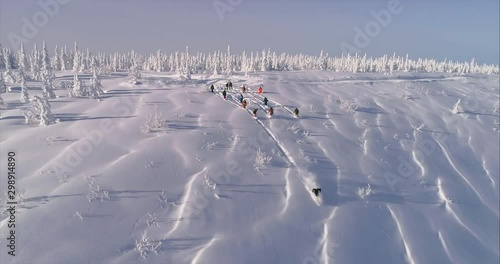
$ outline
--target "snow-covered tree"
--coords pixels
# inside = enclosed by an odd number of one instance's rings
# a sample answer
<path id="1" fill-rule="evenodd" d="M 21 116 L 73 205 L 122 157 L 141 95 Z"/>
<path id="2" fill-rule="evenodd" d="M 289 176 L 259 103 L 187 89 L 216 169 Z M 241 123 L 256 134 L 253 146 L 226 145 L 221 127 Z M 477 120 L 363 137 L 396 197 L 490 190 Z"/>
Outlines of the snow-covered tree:
<path id="1" fill-rule="evenodd" d="M 92 64 L 91 68 L 93 75 L 90 82 L 89 91 L 89 96 L 93 98 L 98 98 L 104 93 L 102 87 L 103 89 L 98 72 L 97 66 L 97 62 L 95 58 L 92 58 Z"/>
<path id="2" fill-rule="evenodd" d="M 20 97 L 21 102 L 28 102 L 30 101 L 29 96 L 28 89 L 26 83 L 26 76 L 23 71 L 22 73 L 21 71 L 21 99 Z"/>
<path id="3" fill-rule="evenodd" d="M 160 72 L 164 70 L 163 67 L 163 62 L 162 57 L 161 50 L 158 50 L 156 54 L 155 61 L 155 67 L 154 67 L 157 72 Z"/>
<path id="4" fill-rule="evenodd" d="M 69 91 L 69 96 L 72 97 L 83 97 L 88 96 L 88 93 L 87 88 L 81 80 L 78 74 L 79 73 L 75 73 L 73 83 L 73 89 Z"/>
<path id="5" fill-rule="evenodd" d="M 6 87 L 3 76 L 3 74 L 0 70 L 0 94 L 6 92 Z M 6 106 L 3 100 L 0 95 L 0 107 L 2 107 L 2 108 Z"/>
<path id="6" fill-rule="evenodd" d="M 87 47 L 85 56 L 82 61 L 82 66 L 83 70 L 87 70 L 91 68 L 92 55 L 89 49 Z"/>
<path id="7" fill-rule="evenodd" d="M 68 57 L 67 50 L 66 46 L 62 47 L 61 46 L 60 55 L 60 63 L 61 69 L 62 71 L 66 71 L 68 68 Z"/>
<path id="8" fill-rule="evenodd" d="M 41 64 L 39 52 L 37 48 L 37 46 L 35 43 L 33 51 L 30 57 L 30 66 L 32 78 L 35 81 L 40 81 L 41 79 Z"/>
<path id="9" fill-rule="evenodd" d="M 256 156 L 254 165 L 254 169 L 259 172 L 269 164 L 272 159 L 272 157 L 270 156 L 266 156 L 266 153 L 262 152 L 260 148 L 259 147 L 256 153 Z"/>
<path id="10" fill-rule="evenodd" d="M 28 59 L 25 52 L 24 44 L 22 43 L 21 42 L 19 53 L 19 70 L 24 72 L 25 73 L 29 71 L 28 64 Z"/>
<path id="11" fill-rule="evenodd" d="M 229 76 L 233 75 L 234 71 L 233 72 L 234 67 L 232 58 L 230 48 L 230 46 L 228 46 L 226 58 L 225 69 L 225 74 Z"/>
<path id="12" fill-rule="evenodd" d="M 5 57 L 3 49 L 0 43 L 0 69 L 4 69 L 6 68 L 5 64 L 5 60 L 4 56 Z"/>
<path id="13" fill-rule="evenodd" d="M 75 73 L 80 72 L 82 68 L 81 63 L 81 56 L 79 51 L 77 42 L 76 41 L 74 45 L 73 56 L 73 70 Z"/>
<path id="14" fill-rule="evenodd" d="M 42 126 L 46 126 L 52 124 L 56 121 L 52 112 L 51 111 L 51 106 L 47 99 L 48 98 L 42 98 L 38 96 L 34 96 L 31 100 L 31 104 L 32 108 L 30 109 L 24 109 L 23 113 L 25 117 L 25 120 L 27 124 L 38 122 Z"/>
<path id="15" fill-rule="evenodd" d="M 148 116 L 143 125 L 140 126 L 140 128 L 141 132 L 147 134 L 147 133 L 160 132 L 165 130 L 166 126 L 165 118 L 163 112 L 159 111 L 157 105 L 155 105 L 154 112 L 148 115 Z"/>
<path id="16" fill-rule="evenodd" d="M 54 56 L 52 60 L 52 68 L 57 71 L 61 70 L 62 69 L 61 62 L 61 55 L 59 53 L 59 48 L 56 46 L 54 50 Z"/>
<path id="17" fill-rule="evenodd" d="M 11 57 L 11 53 L 10 49 L 6 48 L 4 50 L 4 55 L 5 67 L 7 70 L 8 71 L 12 70 L 14 65 L 13 64 L 13 58 Z"/>
<path id="18" fill-rule="evenodd" d="M 52 69 L 48 52 L 45 41 L 44 43 L 43 41 L 42 62 L 42 85 L 43 97 L 48 99 L 52 99 L 56 98 L 54 91 L 54 84 L 53 84 L 55 77 L 52 71 Z"/>
<path id="19" fill-rule="evenodd" d="M 185 53 L 183 72 L 184 75 L 188 80 L 191 79 L 191 59 L 189 53 L 189 49 L 187 45 L 186 48 L 186 55 Z"/>
<path id="20" fill-rule="evenodd" d="M 456 104 L 455 104 L 453 109 L 452 112 L 454 114 L 459 114 L 464 112 L 463 105 L 462 107 L 461 99 L 459 99 Z"/>
<path id="21" fill-rule="evenodd" d="M 141 83 L 140 81 L 142 78 L 142 76 L 138 68 L 134 66 L 129 69 L 129 74 L 130 82 L 133 84 L 137 85 Z"/>
<path id="22" fill-rule="evenodd" d="M 268 63 L 266 54 L 265 50 L 263 50 L 262 55 L 262 57 L 260 69 L 262 71 L 267 71 L 268 69 Z"/>
<path id="23" fill-rule="evenodd" d="M 3 73 L 0 70 L 0 93 L 5 93 L 7 89 L 4 79 Z"/>

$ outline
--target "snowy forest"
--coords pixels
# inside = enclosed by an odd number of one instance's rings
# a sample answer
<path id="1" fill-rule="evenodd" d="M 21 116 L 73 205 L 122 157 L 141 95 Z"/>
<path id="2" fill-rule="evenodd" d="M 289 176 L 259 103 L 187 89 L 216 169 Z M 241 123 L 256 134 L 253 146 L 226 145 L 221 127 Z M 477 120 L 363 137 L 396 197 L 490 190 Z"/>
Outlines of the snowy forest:
<path id="1" fill-rule="evenodd" d="M 206 54 L 198 52 L 192 55 L 187 46 L 185 51 L 168 54 L 160 50 L 152 54 L 139 54 L 134 51 L 126 53 L 116 53 L 109 54 L 80 49 L 76 42 L 73 48 L 63 47 L 55 47 L 51 55 L 45 41 L 41 49 L 35 45 L 31 51 L 26 51 L 22 44 L 18 52 L 8 48 L 0 48 L 0 69 L 7 69 L 6 78 L 19 83 L 23 77 L 36 81 L 42 81 L 49 76 L 51 70 L 60 71 L 71 70 L 78 73 L 95 71 L 99 74 L 128 70 L 141 70 L 163 72 L 174 72 L 187 77 L 193 73 L 205 73 L 230 75 L 236 72 L 244 73 L 266 71 L 321 70 L 358 73 L 363 72 L 380 72 L 390 74 L 394 71 L 419 72 L 436 72 L 466 74 L 499 74 L 499 69 L 498 65 L 477 64 L 473 58 L 470 62 L 457 62 L 448 60 L 440 61 L 432 59 L 411 59 L 408 55 L 404 56 L 388 55 L 376 58 L 365 55 L 353 54 L 342 55 L 341 57 L 330 57 L 322 51 L 318 56 L 299 54 L 294 55 L 285 53 L 278 54 L 270 48 L 261 52 L 244 52 L 240 55 L 232 53 L 229 46 L 226 52 L 218 51 Z"/>

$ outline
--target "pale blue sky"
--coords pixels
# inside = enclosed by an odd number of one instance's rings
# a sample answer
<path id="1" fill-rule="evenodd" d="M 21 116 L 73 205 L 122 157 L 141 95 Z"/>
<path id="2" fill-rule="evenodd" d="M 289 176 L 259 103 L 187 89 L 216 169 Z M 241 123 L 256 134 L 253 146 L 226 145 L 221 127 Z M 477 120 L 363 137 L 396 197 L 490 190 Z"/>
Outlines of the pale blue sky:
<path id="1" fill-rule="evenodd" d="M 141 52 L 152 52 L 158 49 L 168 52 L 185 49 L 187 44 L 192 52 L 202 51 L 225 50 L 229 43 L 235 52 L 248 51 L 259 51 L 269 47 L 278 52 L 317 54 L 322 50 L 333 56 L 342 54 L 341 42 L 355 46 L 356 27 L 364 31 L 366 24 L 374 20 L 370 11 L 387 10 L 388 0 L 216 0 L 224 4 L 237 3 L 224 13 L 222 21 L 214 5 L 215 0 L 0 0 L 0 43 L 5 46 L 12 46 L 8 35 L 16 34 L 22 37 L 23 17 L 32 22 L 37 13 L 44 23 L 40 2 L 69 2 L 59 5 L 59 11 L 42 27 L 37 27 L 39 32 L 26 39 L 27 46 L 46 40 L 50 46 L 66 44 L 72 46 L 74 41 L 78 41 L 80 47 L 89 48 L 93 51 L 128 51 L 132 49 Z M 420 57 L 455 60 L 469 60 L 474 56 L 479 63 L 499 63 L 499 0 L 400 0 L 401 13 L 392 15 L 389 25 L 381 28 L 379 34 L 369 38 L 369 45 L 360 48 L 361 52 L 374 56 L 396 53 L 403 56 L 407 53 L 413 58 Z"/>

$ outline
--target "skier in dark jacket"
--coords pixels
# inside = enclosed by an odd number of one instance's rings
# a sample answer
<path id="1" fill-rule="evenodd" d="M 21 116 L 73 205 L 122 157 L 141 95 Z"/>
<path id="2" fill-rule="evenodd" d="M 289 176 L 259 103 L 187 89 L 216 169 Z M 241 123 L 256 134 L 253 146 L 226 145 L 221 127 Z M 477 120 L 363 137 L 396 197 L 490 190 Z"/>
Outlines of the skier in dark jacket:
<path id="1" fill-rule="evenodd" d="M 269 110 L 269 114 L 271 117 L 274 113 L 274 111 L 272 107 L 270 107 Z"/>
<path id="2" fill-rule="evenodd" d="M 226 91 L 223 91 L 222 96 L 223 94 L 224 99 L 226 99 L 226 95 L 227 95 Z"/>
<path id="3" fill-rule="evenodd" d="M 292 112 L 297 116 L 299 115 L 299 112 L 298 108 L 294 108 L 296 109 Z"/>
<path id="4" fill-rule="evenodd" d="M 243 101 L 243 96 L 241 93 L 238 97 L 238 98 L 241 104 Z"/>
<path id="5" fill-rule="evenodd" d="M 265 103 L 263 104 L 267 106 L 268 101 L 267 97 L 264 97 L 263 102 Z"/>
<path id="6" fill-rule="evenodd" d="M 229 85 L 229 89 L 233 90 L 232 89 L 232 83 L 230 80 L 228 84 Z"/>
<path id="7" fill-rule="evenodd" d="M 214 93 L 214 85 L 212 84 L 210 88 L 212 93 Z"/>
<path id="8" fill-rule="evenodd" d="M 256 117 L 256 114 L 258 109 L 254 109 L 253 112 L 253 116 Z"/>

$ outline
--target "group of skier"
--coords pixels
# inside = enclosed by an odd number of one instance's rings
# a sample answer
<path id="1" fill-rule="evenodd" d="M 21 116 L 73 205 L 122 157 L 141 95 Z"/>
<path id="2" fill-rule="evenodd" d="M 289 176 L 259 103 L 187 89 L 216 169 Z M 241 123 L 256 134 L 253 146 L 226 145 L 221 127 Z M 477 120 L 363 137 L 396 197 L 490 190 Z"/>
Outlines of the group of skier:
<path id="1" fill-rule="evenodd" d="M 242 93 L 246 93 L 246 88 L 244 84 L 241 88 L 242 92 L 237 97 L 243 108 L 246 108 L 248 104 L 246 100 L 244 98 Z M 225 87 L 222 93 L 224 99 L 226 99 L 227 95 L 227 90 L 232 90 L 232 82 L 228 81 L 230 82 L 226 83 Z M 268 114 L 273 117 L 274 112 L 273 108 L 269 106 L 268 110 Z M 264 97 L 263 102 L 265 106 L 268 106 L 268 101 L 269 101 L 267 97 Z M 296 107 L 293 112 L 295 116 L 299 116 L 299 111 Z M 258 109 L 254 109 L 252 112 L 254 117 L 256 117 Z M 258 89 L 258 93 L 261 94 L 263 93 L 263 89 L 264 88 L 260 87 Z M 215 89 L 214 85 L 212 84 L 210 88 L 212 93 L 214 93 L 214 89 Z"/>

